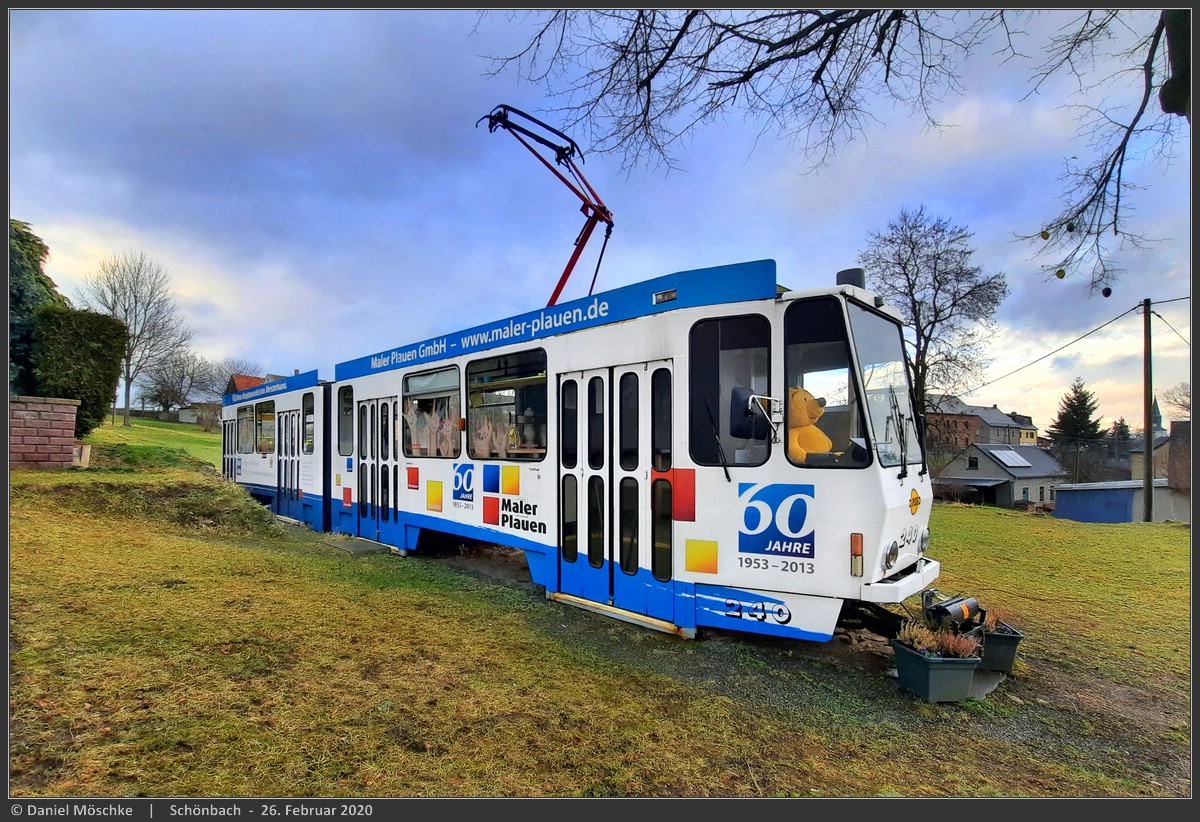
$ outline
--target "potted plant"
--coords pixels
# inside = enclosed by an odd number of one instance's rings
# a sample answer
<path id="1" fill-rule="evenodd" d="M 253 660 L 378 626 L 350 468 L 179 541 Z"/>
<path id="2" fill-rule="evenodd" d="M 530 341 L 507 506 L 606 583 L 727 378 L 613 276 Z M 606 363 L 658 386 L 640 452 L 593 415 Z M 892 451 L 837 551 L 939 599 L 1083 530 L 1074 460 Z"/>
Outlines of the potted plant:
<path id="1" fill-rule="evenodd" d="M 982 648 L 980 670 L 1011 674 L 1015 662 L 1017 646 L 1025 635 L 1007 623 L 1002 612 L 987 610 L 982 615 L 981 623 L 982 630 L 978 634 Z"/>
<path id="2" fill-rule="evenodd" d="M 902 624 L 895 638 L 889 642 L 893 646 L 898 680 L 901 687 L 930 702 L 960 702 L 971 698 L 974 675 L 981 662 L 979 640 L 972 636 L 944 630 L 935 630 L 922 621 L 909 619 Z"/>

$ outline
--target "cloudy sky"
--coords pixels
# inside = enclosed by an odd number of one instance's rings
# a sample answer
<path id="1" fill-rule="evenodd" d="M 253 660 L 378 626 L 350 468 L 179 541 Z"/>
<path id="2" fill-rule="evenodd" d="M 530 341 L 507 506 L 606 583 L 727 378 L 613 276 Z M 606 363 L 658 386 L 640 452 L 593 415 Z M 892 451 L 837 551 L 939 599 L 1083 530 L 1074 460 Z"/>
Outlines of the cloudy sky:
<path id="1" fill-rule="evenodd" d="M 9 10 L 10 216 L 29 223 L 51 250 L 47 272 L 69 298 L 105 257 L 142 251 L 167 271 L 200 355 L 241 357 L 279 375 L 315 369 L 331 380 L 335 363 L 543 307 L 566 263 L 583 220 L 578 201 L 511 137 L 476 122 L 502 102 L 553 122 L 547 91 L 508 75 L 489 77 L 489 56 L 523 45 L 531 28 L 496 14 L 481 22 L 473 10 L 214 11 Z M 813 174 L 789 146 L 732 117 L 699 133 L 677 156 L 679 168 L 622 170 L 619 157 L 584 152 L 583 172 L 614 215 L 615 225 L 596 282 L 596 292 L 677 271 L 766 258 L 777 260 L 780 282 L 794 289 L 827 285 L 902 208 L 921 206 L 972 230 L 976 264 L 1006 274 L 1012 294 L 999 309 L 988 380 L 964 400 L 1030 415 L 1043 431 L 1053 422 L 1061 398 L 1077 376 L 1096 394 L 1104 426 L 1123 416 L 1137 429 L 1142 423 L 1143 320 L 1132 308 L 1151 298 L 1154 382 L 1157 393 L 1190 379 L 1190 129 L 1173 166 L 1147 160 L 1129 171 L 1142 190 L 1130 204 L 1138 231 L 1162 240 L 1147 250 L 1118 252 L 1113 259 L 1127 270 L 1109 299 L 1091 295 L 1082 279 L 1045 280 L 1033 248 L 1013 240 L 1056 213 L 1063 158 L 1087 152 L 1056 82 L 1025 100 L 1034 61 L 1003 63 L 984 54 L 963 74 L 964 95 L 948 97 L 935 113 L 955 128 L 932 134 L 901 110 L 877 108 L 878 123 Z M 601 238 L 596 234 L 559 302 L 587 295 Z"/>

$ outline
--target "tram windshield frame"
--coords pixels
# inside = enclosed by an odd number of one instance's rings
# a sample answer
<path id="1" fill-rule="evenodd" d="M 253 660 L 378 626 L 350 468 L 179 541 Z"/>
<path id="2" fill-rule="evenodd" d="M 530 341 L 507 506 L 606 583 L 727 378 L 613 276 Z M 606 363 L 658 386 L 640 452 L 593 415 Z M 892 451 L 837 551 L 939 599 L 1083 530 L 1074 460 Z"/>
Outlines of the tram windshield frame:
<path id="1" fill-rule="evenodd" d="M 857 360 L 857 370 L 870 427 L 876 457 L 882 467 L 893 467 L 924 463 L 919 430 L 920 423 L 913 407 L 911 382 L 901 323 L 851 299 L 845 302 L 853 346 Z"/>

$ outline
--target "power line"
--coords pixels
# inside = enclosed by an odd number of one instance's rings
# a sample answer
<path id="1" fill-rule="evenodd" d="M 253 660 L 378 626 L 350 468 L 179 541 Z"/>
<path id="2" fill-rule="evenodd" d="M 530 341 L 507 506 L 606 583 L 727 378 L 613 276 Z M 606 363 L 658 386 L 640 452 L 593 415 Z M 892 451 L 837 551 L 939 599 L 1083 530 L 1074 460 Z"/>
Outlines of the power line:
<path id="1" fill-rule="evenodd" d="M 1076 343 L 1127 315 L 1142 308 L 1141 304 L 1137 304 L 1128 310 L 1066 344 L 1010 372 L 962 393 L 963 396 L 967 396 L 1017 373 L 1055 354 Z M 1154 305 L 1190 300 L 1190 296 L 1154 301 Z M 1190 347 L 1190 343 L 1184 338 L 1160 315 L 1152 310 L 1153 313 L 1161 319 Z"/>
<path id="2" fill-rule="evenodd" d="M 988 382 L 982 384 L 971 390 L 964 392 L 964 396 L 969 395 L 1021 371 L 1057 353 L 1091 335 L 1127 315 L 1140 309 L 1141 305 L 1135 305 L 1126 311 L 1062 346 L 1016 369 Z"/>
<path id="3" fill-rule="evenodd" d="M 1184 343 L 1190 347 L 1190 342 L 1185 338 L 1160 314 L 1156 311 L 1151 310 L 1152 314 L 1157 317 L 1173 331 Z"/>

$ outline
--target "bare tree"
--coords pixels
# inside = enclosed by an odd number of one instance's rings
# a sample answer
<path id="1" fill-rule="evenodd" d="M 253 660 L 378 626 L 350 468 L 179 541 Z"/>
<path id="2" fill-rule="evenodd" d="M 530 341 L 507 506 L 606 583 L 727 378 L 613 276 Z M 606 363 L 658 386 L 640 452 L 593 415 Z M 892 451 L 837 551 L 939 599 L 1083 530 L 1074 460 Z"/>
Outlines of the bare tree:
<path id="1" fill-rule="evenodd" d="M 1166 390 L 1162 393 L 1164 403 L 1177 412 L 1184 418 L 1190 419 L 1190 382 L 1184 382 Z"/>
<path id="2" fill-rule="evenodd" d="M 165 411 L 187 406 L 209 381 L 212 365 L 202 357 L 189 350 L 182 349 L 148 366 L 141 382 L 142 396 Z"/>
<path id="3" fill-rule="evenodd" d="M 535 33 L 516 54 L 492 57 L 493 75 L 511 69 L 564 102 L 550 110 L 566 118 L 566 128 L 592 134 L 593 151 L 623 153 L 626 168 L 642 163 L 675 166 L 673 151 L 697 129 L 739 110 L 793 142 L 816 169 L 825 163 L 838 146 L 865 131 L 874 94 L 909 107 L 940 129 L 931 105 L 948 94 L 962 93 L 960 66 L 977 54 L 998 54 L 1008 59 L 1030 59 L 1022 48 L 1044 56 L 1033 70 L 1028 98 L 1052 77 L 1065 74 L 1075 81 L 1080 112 L 1079 138 L 1088 142 L 1091 158 L 1065 160 L 1061 212 L 1013 234 L 1055 260 L 1044 267 L 1045 275 L 1086 273 L 1095 292 L 1113 283 L 1118 272 L 1108 257 L 1107 241 L 1140 248 L 1147 238 L 1126 229 L 1131 184 L 1125 169 L 1151 145 L 1157 155 L 1172 158 L 1180 116 L 1190 121 L 1190 10 L 1059 10 L 1071 19 L 1045 42 L 1030 44 L 1022 27 L 1043 10 L 815 10 L 558 9 L 511 12 L 535 20 Z M 1109 99 L 1109 83 L 1132 71 L 1139 81 L 1127 99 Z"/>
<path id="4" fill-rule="evenodd" d="M 263 370 L 259 364 L 250 360 L 231 356 L 216 362 L 210 362 L 204 380 L 198 387 L 200 396 L 209 401 L 219 400 L 224 396 L 231 377 L 235 375 L 259 376 Z"/>
<path id="5" fill-rule="evenodd" d="M 141 252 L 126 252 L 103 260 L 95 274 L 88 277 L 81 288 L 79 298 L 85 308 L 113 316 L 126 324 L 130 335 L 122 361 L 122 376 L 125 402 L 124 425 L 130 426 L 130 398 L 133 385 L 148 367 L 180 352 L 191 338 L 191 331 L 186 328 L 171 294 L 169 277 L 165 271 Z"/>
<path id="6" fill-rule="evenodd" d="M 925 411 L 927 393 L 936 389 L 943 394 L 956 395 L 967 382 L 977 380 L 987 364 L 985 342 L 991 330 L 992 317 L 1009 292 L 1004 273 L 986 274 L 972 262 L 971 234 L 966 228 L 950 223 L 948 219 L 927 214 L 923 206 L 914 211 L 902 210 L 899 217 L 889 223 L 886 232 L 871 232 L 867 249 L 859 254 L 858 262 L 863 266 L 870 286 L 901 312 L 906 322 L 906 337 L 918 408 Z"/>

